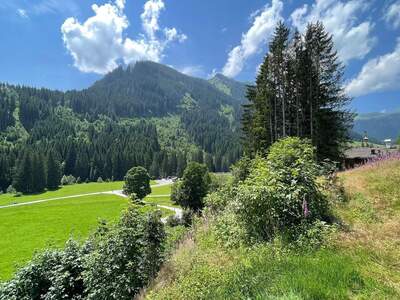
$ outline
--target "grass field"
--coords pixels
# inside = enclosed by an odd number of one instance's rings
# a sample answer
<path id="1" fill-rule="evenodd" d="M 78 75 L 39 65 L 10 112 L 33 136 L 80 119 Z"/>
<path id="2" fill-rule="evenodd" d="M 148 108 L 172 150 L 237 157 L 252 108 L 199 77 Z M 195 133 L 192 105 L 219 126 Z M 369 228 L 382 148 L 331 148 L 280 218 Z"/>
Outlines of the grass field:
<path id="1" fill-rule="evenodd" d="M 48 191 L 43 193 L 32 195 L 23 195 L 19 197 L 14 197 L 16 196 L 10 194 L 6 194 L 0 195 L 0 206 L 9 204 L 27 202 L 45 199 L 55 198 L 81 194 L 85 194 L 97 192 L 101 192 L 115 190 L 121 190 L 123 185 L 122 180 L 117 182 L 91 183 L 85 183 L 66 186 L 62 186 L 60 189 L 53 191 Z"/>
<path id="2" fill-rule="evenodd" d="M 110 222 L 118 220 L 122 210 L 128 206 L 129 199 L 110 194 L 100 194 L 67 199 L 57 200 L 30 205 L 0 209 L 0 281 L 9 279 L 14 271 L 16 264 L 21 264 L 30 259 L 35 251 L 48 247 L 61 247 L 70 236 L 81 240 L 87 237 L 97 226 L 100 220 L 106 220 Z M 0 205 L 9 204 L 10 196 L 13 202 L 17 199 L 23 202 L 61 197 L 121 189 L 123 182 L 114 182 L 112 183 L 97 183 L 81 184 L 63 187 L 56 191 L 51 191 L 38 195 L 13 198 L 9 195 L 0 195 Z M 154 188 L 154 195 L 160 195 L 169 194 L 170 186 Z M 152 198 L 151 203 L 167 205 L 168 197 Z M 161 209 L 164 217 L 174 214 L 172 210 Z M 151 206 L 144 206 L 142 210 L 147 210 Z"/>
<path id="3" fill-rule="evenodd" d="M 152 187 L 152 191 L 151 195 L 170 195 L 171 191 L 171 185 L 165 185 L 157 187 Z"/>
<path id="4" fill-rule="evenodd" d="M 61 186 L 58 190 L 52 191 L 47 191 L 43 193 L 31 195 L 24 195 L 17 197 L 11 194 L 6 194 L 0 195 L 0 206 L 12 204 L 53 198 L 63 197 L 81 194 L 87 194 L 91 193 L 108 191 L 117 190 L 121 190 L 123 186 L 123 181 L 114 181 L 116 182 L 92 183 L 85 183 L 66 186 Z M 155 181 L 151 181 L 151 185 L 156 184 Z"/>

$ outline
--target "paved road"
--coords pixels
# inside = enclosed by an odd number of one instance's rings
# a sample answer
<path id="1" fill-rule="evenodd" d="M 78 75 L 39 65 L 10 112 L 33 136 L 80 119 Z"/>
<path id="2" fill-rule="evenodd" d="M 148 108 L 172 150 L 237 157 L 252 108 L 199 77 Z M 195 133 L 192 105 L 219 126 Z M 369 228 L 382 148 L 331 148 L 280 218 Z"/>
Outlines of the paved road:
<path id="1" fill-rule="evenodd" d="M 10 208 L 14 207 L 23 206 L 33 205 L 35 204 L 53 201 L 58 201 L 67 199 L 76 198 L 94 195 L 105 194 L 111 194 L 126 198 L 128 197 L 120 190 L 113 190 L 115 191 L 98 192 L 83 194 L 68 196 L 52 198 L 48 199 L 38 200 L 27 202 L 18 203 L 1 206 L 0 205 L 0 209 Z M 174 211 L 176 216 L 180 218 L 182 215 L 183 210 L 179 208 L 161 205 L 156 205 L 158 207 Z M 157 184 L 150 186 L 153 187 L 158 187 L 172 184 L 172 180 L 157 180 Z M 171 195 L 152 195 L 154 196 L 147 196 L 153 198 L 160 197 L 167 197 Z M 165 223 L 167 218 L 162 218 Z"/>

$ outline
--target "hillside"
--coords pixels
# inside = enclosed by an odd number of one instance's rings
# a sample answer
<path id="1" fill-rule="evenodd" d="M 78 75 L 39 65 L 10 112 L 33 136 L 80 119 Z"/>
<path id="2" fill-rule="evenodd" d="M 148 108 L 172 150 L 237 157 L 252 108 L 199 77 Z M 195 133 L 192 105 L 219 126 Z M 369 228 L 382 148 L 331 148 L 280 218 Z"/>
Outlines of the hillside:
<path id="1" fill-rule="evenodd" d="M 400 134 L 400 113 L 398 110 L 397 112 L 385 113 L 377 113 L 361 114 L 355 119 L 354 126 L 355 131 L 362 134 L 367 131 L 368 135 L 372 137 L 381 141 L 389 138 L 395 141 Z"/>
<path id="2" fill-rule="evenodd" d="M 246 93 L 247 89 L 246 84 L 231 79 L 221 74 L 217 74 L 212 78 L 208 81 L 221 91 L 234 98 L 234 99 L 238 99 L 241 103 L 244 103 L 248 101 L 246 97 Z"/>
<path id="3" fill-rule="evenodd" d="M 345 195 L 329 192 L 334 215 L 338 223 L 336 228 L 323 227 L 314 229 L 298 243 L 288 247 L 280 238 L 268 243 L 261 243 L 249 247 L 245 245 L 226 246 L 217 233 L 224 232 L 229 236 L 236 223 L 231 216 L 225 227 L 219 227 L 214 218 L 206 218 L 198 222 L 194 229 L 180 245 L 164 267 L 143 298 L 148 299 L 381 299 L 396 299 L 400 298 L 399 236 L 400 221 L 399 191 L 397 187 L 400 183 L 400 161 L 396 159 L 340 173 L 339 177 L 343 184 Z M 318 239 L 322 231 L 326 237 L 322 241 Z"/>
<path id="4" fill-rule="evenodd" d="M 83 180 L 95 181 L 99 177 L 106 179 L 122 179 L 128 168 L 134 165 L 144 165 L 154 177 L 173 175 L 181 175 L 188 161 L 197 161 L 206 163 L 211 171 L 227 171 L 230 165 L 238 159 L 241 153 L 241 149 L 239 141 L 241 106 L 245 86 L 232 80 L 218 76 L 209 81 L 185 75 L 169 67 L 151 62 L 139 62 L 126 68 L 118 68 L 85 90 L 63 92 L 19 86 L 0 85 L 0 190 L 4 191 L 13 182 L 15 171 L 22 168 L 21 161 L 27 157 L 27 161 L 39 160 L 44 162 L 51 151 L 61 165 L 63 174 L 71 174 Z M 226 89 L 221 91 L 222 83 Z"/>

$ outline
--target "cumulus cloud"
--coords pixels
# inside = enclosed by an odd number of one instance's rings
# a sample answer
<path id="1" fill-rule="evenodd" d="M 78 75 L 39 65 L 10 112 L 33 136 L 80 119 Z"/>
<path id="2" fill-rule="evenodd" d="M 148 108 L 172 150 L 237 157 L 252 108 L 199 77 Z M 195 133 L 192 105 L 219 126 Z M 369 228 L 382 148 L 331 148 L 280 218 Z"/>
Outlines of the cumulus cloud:
<path id="1" fill-rule="evenodd" d="M 396 29 L 400 28 L 400 1 L 398 1 L 396 2 L 391 4 L 388 9 L 384 17 L 385 21 L 389 24 L 390 24 Z"/>
<path id="2" fill-rule="evenodd" d="M 74 66 L 83 72 L 92 72 L 100 74 L 104 74 L 111 71 L 117 67 L 120 62 L 127 64 L 140 60 L 150 60 L 158 62 L 163 58 L 163 54 L 166 48 L 170 43 L 175 41 L 182 42 L 186 39 L 185 35 L 178 33 L 177 28 L 161 28 L 158 21 L 160 13 L 165 7 L 163 0 L 149 0 L 145 3 L 143 12 L 141 15 L 142 26 L 144 31 L 137 39 L 132 39 L 128 37 L 124 38 L 124 31 L 129 27 L 129 22 L 124 12 L 125 4 L 125 0 L 117 0 L 113 3 L 109 3 L 99 6 L 95 4 L 91 6 L 94 14 L 83 23 L 81 23 L 74 18 L 67 18 L 61 28 L 64 44 L 73 58 L 74 62 Z"/>
<path id="3" fill-rule="evenodd" d="M 400 38 L 397 39 L 397 44 L 393 52 L 384 55 L 370 60 L 364 65 L 360 73 L 356 77 L 356 78 L 350 81 L 346 88 L 348 94 L 354 97 L 360 96 L 375 92 L 380 92 L 400 89 Z"/>
<path id="4" fill-rule="evenodd" d="M 267 42 L 273 33 L 276 25 L 282 19 L 281 14 L 283 7 L 282 1 L 278 0 L 272 0 L 272 5 L 267 5 L 261 10 L 257 12 L 257 15 L 252 14 L 251 18 L 253 21 L 252 25 L 248 31 L 242 35 L 241 43 L 230 51 L 227 61 L 222 71 L 225 76 L 234 77 L 240 73 L 243 69 L 247 59 L 258 52 L 261 45 Z"/>
<path id="5" fill-rule="evenodd" d="M 362 59 L 370 52 L 376 42 L 376 38 L 372 36 L 372 30 L 374 26 L 370 21 L 359 22 L 359 15 L 367 9 L 368 5 L 365 1 L 359 0 L 342 1 L 332 0 L 318 0 L 311 6 L 305 5 L 295 10 L 291 15 L 292 24 L 303 32 L 309 22 L 322 21 L 328 32 L 332 33 L 336 48 L 342 61 L 347 62 L 352 59 Z"/>

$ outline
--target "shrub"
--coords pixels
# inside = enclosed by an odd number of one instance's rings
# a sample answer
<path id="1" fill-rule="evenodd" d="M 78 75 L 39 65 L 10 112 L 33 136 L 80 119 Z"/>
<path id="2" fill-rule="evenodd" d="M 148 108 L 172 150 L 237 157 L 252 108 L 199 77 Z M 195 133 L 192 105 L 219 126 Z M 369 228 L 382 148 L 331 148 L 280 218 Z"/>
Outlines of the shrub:
<path id="1" fill-rule="evenodd" d="M 4 284 L 0 289 L 0 300 L 25 299 L 82 299 L 84 295 L 84 289 L 81 274 L 83 270 L 83 259 L 87 248 L 79 246 L 75 241 L 71 240 L 67 242 L 64 250 L 47 250 L 36 255 L 31 262 L 17 272 L 14 279 Z"/>
<path id="2" fill-rule="evenodd" d="M 257 157 L 252 163 L 252 167 L 247 179 L 236 187 L 233 192 L 233 199 L 229 204 L 227 209 L 237 216 L 236 221 L 244 227 L 249 242 L 269 240 L 280 234 L 294 238 L 299 234 L 298 227 L 305 223 L 312 223 L 317 220 L 326 220 L 328 216 L 328 206 L 326 198 L 319 190 L 316 180 L 319 173 L 319 167 L 315 161 L 314 149 L 309 142 L 296 138 L 287 138 L 272 144 L 267 158 Z"/>
<path id="3" fill-rule="evenodd" d="M 250 174 L 251 164 L 251 159 L 246 156 L 244 157 L 243 157 L 234 164 L 231 168 L 231 172 L 233 176 L 234 180 L 234 184 L 238 184 L 239 182 L 243 182 L 248 176 Z"/>
<path id="4" fill-rule="evenodd" d="M 76 183 L 76 178 L 72 175 L 67 175 L 69 176 L 63 175 L 61 179 L 61 185 L 72 185 Z"/>
<path id="5" fill-rule="evenodd" d="M 17 193 L 16 192 L 16 189 L 11 185 L 9 185 L 6 191 L 6 193 L 13 194 Z"/>
<path id="6" fill-rule="evenodd" d="M 175 215 L 171 215 L 173 216 L 169 216 L 166 221 L 166 225 L 172 227 L 180 226 L 181 224 L 181 220 Z"/>
<path id="7" fill-rule="evenodd" d="M 142 287 L 146 285 L 151 277 L 153 276 L 160 266 L 163 255 L 163 242 L 165 235 L 163 225 L 160 219 L 160 213 L 156 211 L 146 216 L 141 215 L 136 209 L 129 209 L 123 216 L 118 226 L 105 234 L 105 236 L 96 243 L 94 252 L 86 259 L 86 269 L 83 273 L 85 288 L 88 294 L 87 299 L 132 299 Z"/>

